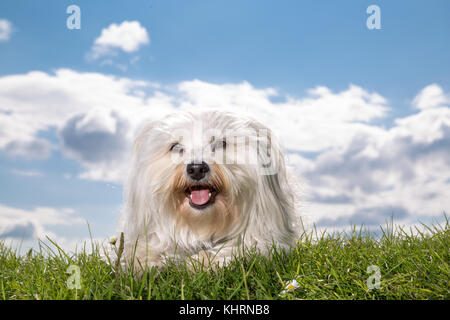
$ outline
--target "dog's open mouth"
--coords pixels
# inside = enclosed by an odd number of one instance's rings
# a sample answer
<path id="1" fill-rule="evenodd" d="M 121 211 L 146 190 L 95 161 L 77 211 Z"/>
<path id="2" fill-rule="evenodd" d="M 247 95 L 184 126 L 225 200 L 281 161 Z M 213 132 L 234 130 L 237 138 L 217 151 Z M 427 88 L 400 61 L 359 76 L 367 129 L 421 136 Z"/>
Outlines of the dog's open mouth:
<path id="1" fill-rule="evenodd" d="M 215 197 L 218 193 L 215 189 L 210 186 L 206 185 L 199 185 L 195 186 L 191 186 L 185 190 L 186 197 L 188 197 L 190 206 L 196 209 L 203 209 L 214 203 Z"/>

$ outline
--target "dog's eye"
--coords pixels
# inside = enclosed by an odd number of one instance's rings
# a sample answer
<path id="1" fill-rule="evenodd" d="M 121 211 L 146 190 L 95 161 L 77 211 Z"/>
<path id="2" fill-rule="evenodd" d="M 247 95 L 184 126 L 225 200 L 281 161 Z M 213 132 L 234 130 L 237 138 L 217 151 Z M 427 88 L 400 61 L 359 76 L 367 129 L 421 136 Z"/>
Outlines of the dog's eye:
<path id="1" fill-rule="evenodd" d="M 225 140 L 220 140 L 222 141 L 217 141 L 217 142 L 213 144 L 212 149 L 212 151 L 220 150 L 221 149 L 225 149 L 227 145 Z"/>
<path id="2" fill-rule="evenodd" d="M 183 151 L 183 147 L 178 143 L 173 143 L 170 148 L 170 151 L 173 152 L 177 152 L 182 153 Z"/>

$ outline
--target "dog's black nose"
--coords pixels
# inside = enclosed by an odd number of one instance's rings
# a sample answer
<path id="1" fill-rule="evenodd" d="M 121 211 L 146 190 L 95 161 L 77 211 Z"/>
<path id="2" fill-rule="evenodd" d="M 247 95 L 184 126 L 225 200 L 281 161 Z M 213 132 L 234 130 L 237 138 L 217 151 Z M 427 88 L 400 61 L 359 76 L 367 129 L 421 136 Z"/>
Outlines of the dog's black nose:
<path id="1" fill-rule="evenodd" d="M 191 163 L 187 165 L 186 170 L 187 173 L 189 177 L 195 180 L 200 180 L 206 176 L 206 175 L 209 171 L 209 166 L 204 162 L 200 163 L 202 164 Z"/>

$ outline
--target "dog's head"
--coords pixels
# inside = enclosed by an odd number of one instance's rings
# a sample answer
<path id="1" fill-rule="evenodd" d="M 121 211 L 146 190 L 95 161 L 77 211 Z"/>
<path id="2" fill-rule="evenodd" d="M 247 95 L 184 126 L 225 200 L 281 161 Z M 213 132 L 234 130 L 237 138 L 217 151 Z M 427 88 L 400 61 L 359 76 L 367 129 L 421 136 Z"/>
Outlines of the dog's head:
<path id="1" fill-rule="evenodd" d="M 173 222 L 173 231 L 188 230 L 203 238 L 222 238 L 246 228 L 251 212 L 260 212 L 260 219 L 264 218 L 262 212 L 273 210 L 271 203 L 282 205 L 290 195 L 288 190 L 283 190 L 284 166 L 282 155 L 276 142 L 269 129 L 256 121 L 229 113 L 217 111 L 206 111 L 195 113 L 180 113 L 171 115 L 160 121 L 150 123 L 143 128 L 135 142 L 134 153 L 134 163 L 128 184 L 128 205 L 150 224 L 158 224 L 161 229 Z"/>

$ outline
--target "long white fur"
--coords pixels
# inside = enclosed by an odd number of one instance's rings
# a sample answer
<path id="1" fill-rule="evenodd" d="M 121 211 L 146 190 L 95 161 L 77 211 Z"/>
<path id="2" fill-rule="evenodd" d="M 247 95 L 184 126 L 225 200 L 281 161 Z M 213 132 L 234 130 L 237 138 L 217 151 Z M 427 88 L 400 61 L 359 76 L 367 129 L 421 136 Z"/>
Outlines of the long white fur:
<path id="1" fill-rule="evenodd" d="M 161 267 L 167 257 L 185 259 L 189 256 L 197 259 L 206 255 L 214 258 L 214 263 L 221 265 L 228 263 L 233 256 L 242 252 L 242 248 L 255 248 L 265 255 L 273 244 L 284 247 L 294 244 L 301 230 L 296 180 L 287 174 L 283 153 L 275 137 L 267 127 L 258 122 L 243 116 L 221 111 L 203 111 L 199 112 L 182 112 L 171 115 L 159 121 L 150 122 L 142 128 L 135 141 L 131 168 L 125 187 L 125 202 L 119 221 L 119 231 L 124 232 L 125 240 L 124 256 L 126 261 L 134 261 L 135 266 L 154 266 Z M 212 232 L 205 235 L 188 223 L 180 227 L 177 223 L 177 214 L 169 183 L 173 181 L 175 172 L 185 171 L 186 163 L 193 161 L 204 161 L 214 170 L 210 141 L 211 131 L 218 140 L 230 134 L 241 137 L 247 137 L 245 144 L 257 157 L 257 163 L 216 163 L 228 183 L 227 196 L 229 208 L 235 208 L 239 214 L 235 215 L 225 233 L 219 236 L 214 232 L 215 224 L 203 226 Z M 209 214 L 217 214 L 217 210 L 209 208 L 202 210 L 192 209 L 193 222 L 200 224 L 215 220 Z M 182 138 L 184 149 L 182 162 L 168 161 L 170 154 L 170 145 Z M 274 173 L 263 169 L 262 164 L 270 160 L 275 167 Z M 269 149 L 270 153 L 269 160 L 266 152 L 257 152 L 251 139 L 257 141 L 259 150 Z M 260 131 L 268 133 L 269 139 L 262 139 L 254 134 Z M 240 148 L 227 140 L 227 149 L 235 147 L 239 157 Z"/>

